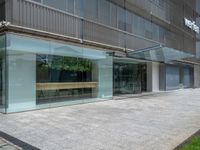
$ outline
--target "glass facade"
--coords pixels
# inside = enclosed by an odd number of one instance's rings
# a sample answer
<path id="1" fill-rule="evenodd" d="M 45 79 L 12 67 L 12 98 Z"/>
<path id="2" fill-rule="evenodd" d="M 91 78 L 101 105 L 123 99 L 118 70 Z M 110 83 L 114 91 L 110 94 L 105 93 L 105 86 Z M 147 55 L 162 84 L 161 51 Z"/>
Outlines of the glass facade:
<path id="1" fill-rule="evenodd" d="M 146 91 L 147 76 L 145 75 L 147 74 L 146 65 L 142 63 L 139 63 L 132 61 L 129 62 L 125 60 L 121 61 L 118 61 L 114 60 L 113 69 L 113 93 L 114 95 L 127 94 L 134 94 L 144 92 Z"/>
<path id="2" fill-rule="evenodd" d="M 96 101 L 102 100 L 111 99 L 113 94 L 112 81 L 112 57 L 104 50 L 100 50 L 57 42 L 22 36 L 11 34 L 7 34 L 7 65 L 8 75 L 7 80 L 9 81 L 7 89 L 8 95 L 8 105 L 7 112 L 13 112 L 33 109 L 51 107 Z"/>
<path id="3" fill-rule="evenodd" d="M 5 46 L 6 38 L 5 40 L 5 35 L 1 35 L 0 38 L 0 112 L 5 112 L 6 107 L 5 94 L 5 51 L 6 47 Z"/>
<path id="4" fill-rule="evenodd" d="M 37 54 L 36 57 L 37 62 L 36 63 L 36 80 L 38 85 L 37 94 L 37 104 L 44 103 L 46 103 L 58 101 L 64 101 L 67 99 L 69 100 L 85 98 L 96 98 L 97 94 L 95 89 L 97 88 L 97 84 L 96 80 L 94 76 L 92 76 L 92 68 L 94 68 L 95 61 L 88 59 L 76 57 L 61 56 L 51 55 Z"/>
<path id="5" fill-rule="evenodd" d="M 124 94 L 131 94 L 149 91 L 167 90 L 176 89 L 182 87 L 193 87 L 194 83 L 194 72 L 193 65 L 187 68 L 186 62 L 198 55 L 200 56 L 199 43 L 199 36 L 192 30 L 183 23 L 185 17 L 193 21 L 199 26 L 199 7 L 196 0 L 191 0 L 191 4 L 185 1 L 177 0 L 135 0 L 131 1 L 119 0 L 32 0 L 28 1 L 24 0 L 11 0 L 0 4 L 1 11 L 6 12 L 8 8 L 11 12 L 0 15 L 0 19 L 4 18 L 13 25 L 14 31 L 22 32 L 22 34 L 5 31 L 7 34 L 0 37 L 0 65 L 1 69 L 0 76 L 0 111 L 5 112 L 13 112 L 74 104 L 96 101 L 111 99 L 113 95 Z M 66 43 L 62 40 L 69 40 L 77 43 Z M 92 45 L 97 47 L 87 46 Z"/>
<path id="6" fill-rule="evenodd" d="M 128 53 L 129 58 L 130 57 L 142 59 L 154 61 L 169 63 L 170 61 L 174 61 L 177 60 L 177 61 L 181 60 L 185 58 L 193 58 L 194 56 L 193 54 L 177 50 L 172 48 L 166 47 L 162 47 L 159 45 L 152 47 L 146 49 L 136 50 Z"/>

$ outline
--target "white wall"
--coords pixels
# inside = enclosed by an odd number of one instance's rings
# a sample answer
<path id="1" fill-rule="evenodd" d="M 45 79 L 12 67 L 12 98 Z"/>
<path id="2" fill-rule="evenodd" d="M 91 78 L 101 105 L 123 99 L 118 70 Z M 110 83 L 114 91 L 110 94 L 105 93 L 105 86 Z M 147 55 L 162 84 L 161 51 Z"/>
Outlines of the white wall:
<path id="1" fill-rule="evenodd" d="M 147 91 L 152 92 L 160 91 L 159 90 L 159 63 L 154 62 L 151 62 L 147 63 Z"/>

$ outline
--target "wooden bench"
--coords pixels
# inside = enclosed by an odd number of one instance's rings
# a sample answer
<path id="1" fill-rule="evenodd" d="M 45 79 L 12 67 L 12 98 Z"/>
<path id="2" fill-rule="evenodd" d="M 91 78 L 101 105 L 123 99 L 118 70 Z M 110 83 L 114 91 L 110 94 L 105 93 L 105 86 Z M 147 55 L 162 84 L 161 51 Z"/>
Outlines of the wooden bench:
<path id="1" fill-rule="evenodd" d="M 74 89 L 89 88 L 96 88 L 98 84 L 98 82 L 65 82 L 61 83 L 53 82 L 51 83 L 36 83 L 36 87 L 37 91 L 53 90 L 69 89 Z"/>

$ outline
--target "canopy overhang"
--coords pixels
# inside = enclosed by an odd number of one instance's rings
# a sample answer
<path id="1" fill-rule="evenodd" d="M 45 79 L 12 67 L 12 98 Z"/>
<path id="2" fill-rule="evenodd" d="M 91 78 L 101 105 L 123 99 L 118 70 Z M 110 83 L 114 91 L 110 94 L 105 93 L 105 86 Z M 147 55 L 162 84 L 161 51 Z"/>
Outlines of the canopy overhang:
<path id="1" fill-rule="evenodd" d="M 136 51 L 129 51 L 127 54 L 128 57 L 141 59 L 153 61 L 160 62 L 165 62 L 178 61 L 186 58 L 190 58 L 194 57 L 194 55 L 190 53 L 179 50 L 172 48 L 166 47 L 161 44 L 157 44 L 157 45 L 147 48 L 135 50 Z"/>

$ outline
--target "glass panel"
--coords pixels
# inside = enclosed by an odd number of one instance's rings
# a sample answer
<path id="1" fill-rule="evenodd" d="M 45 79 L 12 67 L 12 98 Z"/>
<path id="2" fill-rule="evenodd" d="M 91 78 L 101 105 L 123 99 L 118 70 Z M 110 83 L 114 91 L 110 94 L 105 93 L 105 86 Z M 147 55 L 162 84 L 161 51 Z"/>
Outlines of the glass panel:
<path id="1" fill-rule="evenodd" d="M 43 3 L 47 5 L 61 10 L 66 11 L 67 10 L 66 7 L 67 5 L 66 0 L 57 0 L 59 1 L 51 0 L 43 0 Z"/>
<path id="2" fill-rule="evenodd" d="M 35 109 L 36 107 L 36 53 L 39 54 L 46 53 L 50 53 L 50 43 L 46 41 L 42 41 L 42 40 L 25 37 L 15 35 L 7 34 L 7 54 L 8 76 L 8 112 L 13 112 L 25 110 Z"/>
<path id="3" fill-rule="evenodd" d="M 84 16 L 85 18 L 97 21 L 98 19 L 98 10 L 97 12 L 98 8 L 98 1 L 96 0 L 83 0 L 83 10 Z"/>
<path id="4" fill-rule="evenodd" d="M 74 14 L 74 0 L 66 0 L 66 8 L 67 12 Z"/>
<path id="5" fill-rule="evenodd" d="M 133 31 L 132 32 L 133 27 L 132 29 L 133 25 L 133 16 L 131 12 L 127 11 L 126 12 L 126 31 L 132 33 Z"/>
<path id="6" fill-rule="evenodd" d="M 32 0 L 39 3 L 41 3 L 42 0 Z"/>
<path id="7" fill-rule="evenodd" d="M 5 8 L 5 1 L 3 1 L 1 0 L 0 3 L 0 21 L 4 21 L 5 19 L 5 11 L 6 13 Z"/>
<path id="8" fill-rule="evenodd" d="M 3 36 L 0 36 L 0 112 L 6 112 L 6 108 L 5 93 L 5 48 L 6 50 L 5 45 L 5 35 L 1 35 Z"/>
<path id="9" fill-rule="evenodd" d="M 8 89 L 9 107 L 8 112 L 14 112 L 24 110 L 59 106 L 72 104 L 103 100 L 112 98 L 112 56 L 109 56 L 106 51 L 105 51 L 61 43 L 57 43 L 52 41 L 48 41 L 9 34 L 7 43 L 8 45 L 8 75 L 9 85 Z"/>
<path id="10" fill-rule="evenodd" d="M 86 87 L 87 85 L 82 85 L 88 83 L 88 86 L 93 83 L 92 82 L 92 62 L 91 60 L 75 57 L 60 56 L 50 55 L 37 55 L 37 83 L 40 83 L 42 86 L 42 83 L 48 83 L 50 87 L 52 84 L 52 88 L 51 90 L 38 90 L 37 93 L 37 104 L 49 102 L 50 99 L 52 103 L 53 102 L 56 102 L 66 100 L 71 100 L 79 98 L 91 98 L 93 97 L 92 92 L 92 88 L 91 87 Z M 62 86 L 59 90 L 59 86 Z M 55 89 L 53 89 L 54 85 Z"/>
<path id="11" fill-rule="evenodd" d="M 111 3 L 111 17 L 112 15 L 111 20 L 111 26 L 115 27 L 116 29 L 117 27 L 117 6 L 116 5 Z"/>
<path id="12" fill-rule="evenodd" d="M 111 19 L 110 12 L 110 2 L 109 2 L 106 0 L 99 0 L 98 3 L 98 18 L 99 22 L 107 25 L 110 25 L 110 17 Z"/>
<path id="13" fill-rule="evenodd" d="M 117 14 L 118 24 L 118 28 L 122 30 L 125 30 L 125 10 L 123 8 L 119 7 L 117 9 Z"/>
<path id="14" fill-rule="evenodd" d="M 129 53 L 128 55 L 131 57 L 138 58 L 142 58 L 142 59 L 155 61 L 162 62 L 167 62 L 175 60 L 180 60 L 184 58 L 189 58 L 193 57 L 193 54 L 188 53 L 178 50 L 171 48 L 166 47 L 162 47 L 159 45 L 158 45 L 146 49 L 138 50 L 130 52 Z"/>
<path id="15" fill-rule="evenodd" d="M 75 0 L 74 4 L 75 2 L 74 6 L 75 4 L 75 14 L 79 16 L 83 16 L 83 0 Z"/>
<path id="16" fill-rule="evenodd" d="M 113 73 L 114 76 L 113 77 L 114 94 L 116 95 L 121 94 L 128 94 L 139 93 L 143 91 L 146 91 L 146 65 L 144 64 L 136 64 L 132 62 L 114 62 Z"/>

